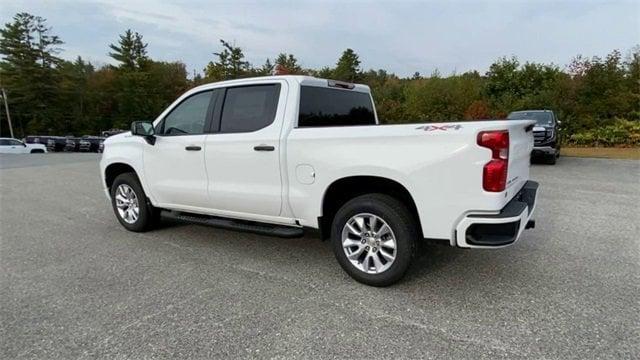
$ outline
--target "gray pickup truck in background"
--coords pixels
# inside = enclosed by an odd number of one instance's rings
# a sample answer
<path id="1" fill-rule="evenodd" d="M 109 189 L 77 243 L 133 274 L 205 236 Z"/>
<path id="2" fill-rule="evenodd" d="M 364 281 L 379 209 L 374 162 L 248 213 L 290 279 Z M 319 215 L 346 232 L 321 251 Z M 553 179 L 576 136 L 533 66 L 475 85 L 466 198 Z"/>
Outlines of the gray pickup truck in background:
<path id="1" fill-rule="evenodd" d="M 522 111 L 515 111 L 510 113 L 507 118 L 511 120 L 535 120 L 536 124 L 533 130 L 534 138 L 534 147 L 532 153 L 532 158 L 540 158 L 549 164 L 555 164 L 557 159 L 560 155 L 559 128 L 560 122 L 554 112 L 550 110 L 524 110 Z"/>

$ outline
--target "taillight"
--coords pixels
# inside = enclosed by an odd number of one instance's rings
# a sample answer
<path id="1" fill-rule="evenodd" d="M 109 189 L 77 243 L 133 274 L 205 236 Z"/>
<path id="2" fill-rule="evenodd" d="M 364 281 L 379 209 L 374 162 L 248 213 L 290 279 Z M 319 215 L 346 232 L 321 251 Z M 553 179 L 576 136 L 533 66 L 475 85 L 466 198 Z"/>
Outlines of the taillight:
<path id="1" fill-rule="evenodd" d="M 483 173 L 483 190 L 493 192 L 500 192 L 505 190 L 506 186 L 508 167 L 509 145 L 509 133 L 505 130 L 498 131 L 484 131 L 479 133 L 477 139 L 477 145 L 488 148 L 492 151 L 492 159 L 484 166 Z"/>

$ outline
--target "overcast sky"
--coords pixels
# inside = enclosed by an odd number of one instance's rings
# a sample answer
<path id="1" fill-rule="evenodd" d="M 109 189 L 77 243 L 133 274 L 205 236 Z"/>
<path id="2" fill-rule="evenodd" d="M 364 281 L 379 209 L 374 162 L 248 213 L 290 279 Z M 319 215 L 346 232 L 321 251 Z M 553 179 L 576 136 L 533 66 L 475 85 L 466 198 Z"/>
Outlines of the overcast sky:
<path id="1" fill-rule="evenodd" d="M 185 62 L 190 70 L 201 71 L 219 48 L 218 39 L 222 38 L 242 47 L 248 60 L 256 66 L 282 52 L 294 53 L 304 67 L 315 68 L 334 65 L 344 48 L 353 48 L 360 56 L 363 68 L 384 68 L 405 77 L 416 71 L 429 75 L 436 67 L 443 74 L 473 70 L 485 71 L 497 57 L 514 55 L 523 60 L 565 65 L 577 54 L 603 56 L 615 48 L 626 52 L 640 42 L 640 0 L 578 1 L 445 1 L 268 1 L 260 2 L 231 1 L 219 2 L 214 1 L 94 0 L 72 1 L 0 0 L 0 20 L 4 25 L 17 12 L 24 11 L 45 17 L 53 30 L 65 43 L 62 58 L 73 59 L 78 55 L 97 63 L 112 62 L 108 55 L 108 44 L 117 41 L 117 36 L 128 28 L 141 33 L 149 44 L 148 49 L 152 59 Z"/>

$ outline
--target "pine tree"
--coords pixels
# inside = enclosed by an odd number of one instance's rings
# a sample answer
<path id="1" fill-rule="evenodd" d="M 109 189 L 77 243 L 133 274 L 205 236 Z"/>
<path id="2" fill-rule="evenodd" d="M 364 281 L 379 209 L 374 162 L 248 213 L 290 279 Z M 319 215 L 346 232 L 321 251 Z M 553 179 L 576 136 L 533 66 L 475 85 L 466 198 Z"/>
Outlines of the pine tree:
<path id="1" fill-rule="evenodd" d="M 215 81 L 240 78 L 248 73 L 250 69 L 250 63 L 244 60 L 244 55 L 242 49 L 239 47 L 233 46 L 224 40 L 220 39 L 223 49 L 221 52 L 213 53 L 218 58 L 216 62 L 210 62 L 204 70 L 205 76 L 208 80 Z"/>
<path id="2" fill-rule="evenodd" d="M 61 115 L 61 125 L 57 128 L 64 133 L 80 133 L 85 134 L 89 133 L 93 130 L 92 121 L 88 114 L 88 108 L 87 103 L 89 98 L 93 95 L 89 85 L 89 78 L 94 75 L 95 70 L 94 66 L 90 63 L 78 56 L 74 62 L 64 61 L 60 67 L 61 76 L 60 89 L 60 101 L 57 107 L 67 109 Z"/>
<path id="3" fill-rule="evenodd" d="M 108 55 L 120 63 L 120 68 L 126 70 L 138 70 L 142 68 L 148 60 L 147 51 L 146 49 L 148 44 L 143 42 L 142 35 L 129 29 L 127 29 L 124 34 L 119 36 L 118 44 L 110 44 L 109 47 L 112 51 Z"/>
<path id="4" fill-rule="evenodd" d="M 303 71 L 301 67 L 298 63 L 298 61 L 293 54 L 280 53 L 276 59 L 274 63 L 285 67 L 289 74 L 303 74 Z"/>
<path id="5" fill-rule="evenodd" d="M 14 17 L 12 22 L 5 24 L 4 28 L 0 29 L 0 52 L 3 56 L 0 66 L 0 85 L 6 89 L 14 120 L 21 129 L 25 128 L 29 131 L 45 132 L 54 131 L 58 125 L 60 110 L 55 106 L 59 93 L 59 71 L 58 67 L 63 61 L 55 55 L 61 50 L 57 47 L 63 42 L 56 36 L 51 34 L 44 18 L 25 13 L 18 13 Z"/>
<path id="6" fill-rule="evenodd" d="M 354 82 L 360 77 L 361 71 L 359 67 L 360 63 L 359 57 L 352 49 L 348 48 L 343 53 L 337 63 L 333 73 L 333 77 L 337 80 L 347 81 L 350 82 Z"/>
<path id="7" fill-rule="evenodd" d="M 265 62 L 261 68 L 258 71 L 259 74 L 264 76 L 267 75 L 271 75 L 271 74 L 273 71 L 275 65 L 271 63 L 270 59 L 268 57 Z"/>

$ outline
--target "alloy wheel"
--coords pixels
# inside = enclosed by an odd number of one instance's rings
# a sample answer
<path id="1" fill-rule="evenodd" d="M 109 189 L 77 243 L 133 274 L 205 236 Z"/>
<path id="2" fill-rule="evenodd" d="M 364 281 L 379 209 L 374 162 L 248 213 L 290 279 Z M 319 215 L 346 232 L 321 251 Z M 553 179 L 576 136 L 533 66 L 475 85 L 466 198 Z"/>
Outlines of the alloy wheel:
<path id="1" fill-rule="evenodd" d="M 139 217 L 139 203 L 138 198 L 135 192 L 129 185 L 125 184 L 120 184 L 116 190 L 115 197 L 116 207 L 119 215 L 126 223 L 131 224 L 135 223 Z"/>
<path id="2" fill-rule="evenodd" d="M 397 244 L 395 236 L 390 226 L 380 217 L 376 215 L 368 213 L 361 213 L 353 216 L 347 221 L 342 231 L 342 246 L 345 254 L 352 265 L 361 271 L 370 274 L 378 274 L 387 270 L 394 263 L 397 253 Z"/>

